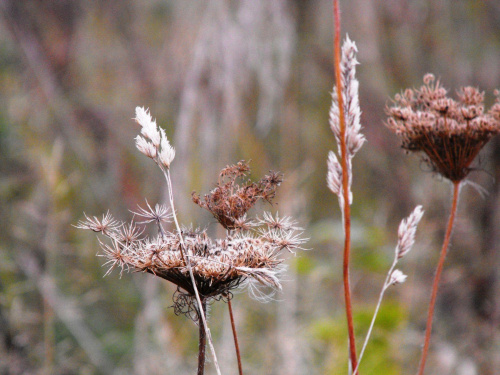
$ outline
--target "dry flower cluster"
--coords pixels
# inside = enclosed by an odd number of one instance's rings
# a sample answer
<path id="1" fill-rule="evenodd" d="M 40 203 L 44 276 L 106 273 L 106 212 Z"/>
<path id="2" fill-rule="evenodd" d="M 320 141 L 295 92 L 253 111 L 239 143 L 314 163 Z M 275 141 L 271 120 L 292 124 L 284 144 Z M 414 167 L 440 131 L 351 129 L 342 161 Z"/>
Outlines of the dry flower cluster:
<path id="1" fill-rule="evenodd" d="M 466 179 L 472 169 L 471 164 L 484 146 L 492 137 L 500 132 L 500 104 L 499 91 L 494 91 L 497 98 L 495 103 L 486 113 L 484 106 L 484 93 L 473 87 L 463 87 L 457 92 L 458 100 L 447 97 L 447 91 L 431 73 L 424 76 L 424 85 L 417 89 L 407 89 L 401 94 L 396 95 L 394 100 L 395 106 L 386 109 L 389 116 L 387 126 L 401 138 L 402 148 L 410 152 L 423 152 L 425 155 L 423 160 L 437 173 L 450 180 L 453 186 L 453 196 L 449 219 L 434 278 L 428 312 L 425 336 L 418 374 L 423 375 L 429 350 L 433 319 L 439 284 L 454 225 L 462 182 Z"/>
<path id="2" fill-rule="evenodd" d="M 386 109 L 390 117 L 387 122 L 388 127 L 401 138 L 403 148 L 408 151 L 422 151 L 426 155 L 424 159 L 434 171 L 454 182 L 463 180 L 471 170 L 470 166 L 472 162 L 490 138 L 500 132 L 500 105 L 499 98 L 487 113 L 484 109 L 484 93 L 473 87 L 463 87 L 458 92 L 458 101 L 447 97 L 447 91 L 432 74 L 427 74 L 424 78 L 424 85 L 415 90 L 408 89 L 394 97 L 395 106 Z"/>
<path id="3" fill-rule="evenodd" d="M 193 202 L 206 209 L 211 212 L 221 225 L 228 230 L 237 229 L 241 229 L 245 227 L 245 218 L 247 211 L 255 205 L 258 200 L 262 199 L 270 203 L 275 196 L 276 190 L 282 181 L 282 177 L 279 173 L 271 172 L 267 175 L 257 182 L 248 181 L 242 186 L 235 183 L 237 179 L 246 177 L 250 171 L 249 165 L 242 160 L 235 165 L 228 166 L 220 172 L 217 186 L 208 194 L 204 195 L 203 201 L 194 191 L 192 195 Z"/>
<path id="4" fill-rule="evenodd" d="M 280 289 L 281 285 L 278 277 L 282 270 L 283 259 L 277 257 L 283 249 L 291 251 L 301 247 L 305 240 L 300 237 L 301 229 L 295 226 L 289 217 L 282 218 L 266 213 L 263 218 L 252 223 L 252 229 L 240 231 L 223 239 L 212 240 L 204 231 L 184 228 L 182 232 L 185 248 L 185 255 L 190 258 L 196 285 L 202 299 L 207 302 L 224 298 L 230 298 L 232 290 L 250 279 L 272 288 Z M 102 219 L 90 217 L 78 223 L 78 228 L 99 232 L 110 239 L 109 243 L 100 242 L 103 252 L 101 256 L 106 257 L 109 268 L 106 274 L 116 267 L 120 267 L 121 271 L 130 269 L 139 272 L 146 272 L 174 283 L 178 287 L 174 302 L 175 312 L 190 315 L 193 320 L 197 320 L 193 288 L 185 259 L 182 252 L 179 234 L 166 230 L 162 224 L 171 222 L 171 215 L 166 206 L 158 205 L 153 208 L 148 205 L 147 209 L 141 208 L 134 214 L 143 221 L 132 221 L 128 224 L 116 221 L 108 212 Z M 143 235 L 144 229 L 139 225 L 155 222 L 159 232 L 157 236 L 151 237 Z"/>
<path id="5" fill-rule="evenodd" d="M 178 287 L 174 295 L 174 310 L 176 314 L 185 314 L 199 325 L 198 375 L 204 373 L 206 338 L 209 343 L 217 373 L 221 374 L 205 316 L 207 304 L 215 300 L 226 300 L 230 310 L 240 373 L 241 365 L 231 306 L 232 290 L 243 285 L 249 286 L 255 297 L 267 296 L 256 286 L 270 287 L 272 291 L 282 288 L 279 277 L 283 270 L 283 258 L 279 257 L 283 250 L 293 251 L 301 248 L 306 241 L 302 236 L 303 230 L 289 217 L 278 217 L 266 212 L 261 219 L 247 220 L 247 213 L 260 199 L 271 202 L 283 178 L 279 173 L 271 172 L 257 182 L 248 181 L 240 186 L 236 180 L 244 178 L 251 172 L 248 163 L 241 161 L 235 165 L 228 166 L 220 172 L 218 184 L 203 200 L 193 192 L 193 201 L 201 207 L 209 210 L 226 230 L 226 237 L 222 239 L 211 239 L 204 230 L 181 227 L 178 222 L 173 199 L 170 166 L 175 156 L 175 151 L 169 142 L 163 129 L 159 128 L 147 109 L 136 107 L 136 121 L 141 127 L 141 136 L 136 136 L 136 148 L 155 162 L 166 177 L 170 206 L 156 204 L 153 209 L 146 200 L 147 208 L 139 207 L 130 223 L 120 222 L 113 218 L 109 212 L 101 218 L 88 216 L 77 224 L 77 228 L 91 230 L 109 238 L 106 242 L 99 240 L 108 268 L 106 275 L 116 268 L 135 271 L 148 273 L 171 282 Z M 157 236 L 145 235 L 145 226 L 151 223 L 157 227 Z M 164 226 L 173 222 L 171 231 Z"/>

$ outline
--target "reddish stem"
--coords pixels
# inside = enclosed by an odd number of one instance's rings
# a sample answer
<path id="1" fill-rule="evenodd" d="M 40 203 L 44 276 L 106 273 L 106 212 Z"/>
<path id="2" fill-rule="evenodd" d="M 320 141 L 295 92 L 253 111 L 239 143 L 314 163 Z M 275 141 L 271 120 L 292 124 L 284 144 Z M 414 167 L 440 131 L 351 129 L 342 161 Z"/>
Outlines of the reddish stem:
<path id="1" fill-rule="evenodd" d="M 337 96 L 339 111 L 340 137 L 340 145 L 342 176 L 342 182 L 344 203 L 343 207 L 344 229 L 345 236 L 344 247 L 343 278 L 345 303 L 349 340 L 349 349 L 351 365 L 352 370 L 357 368 L 356 351 L 351 296 L 349 273 L 351 237 L 351 224 L 349 194 L 349 173 L 347 160 L 346 133 L 346 129 L 342 91 L 342 86 L 340 62 L 341 57 L 340 50 L 340 13 L 338 0 L 334 0 L 334 19 L 335 25 L 334 48 L 334 64 Z"/>
<path id="2" fill-rule="evenodd" d="M 419 368 L 418 375 L 423 375 L 427 358 L 432 328 L 432 324 L 435 306 L 439 283 L 447 251 L 449 244 L 454 223 L 457 209 L 460 186 L 460 182 L 453 182 L 453 198 L 452 205 L 442 249 L 437 267 L 432 289 L 431 298 L 429 307 L 424 345 Z"/>
<path id="3" fill-rule="evenodd" d="M 236 353 L 238 363 L 238 367 L 239 375 L 243 375 L 242 367 L 241 358 L 238 341 L 236 329 L 234 319 L 231 302 L 231 298 L 228 298 L 228 305 L 229 311 L 232 330 L 233 334 Z"/>

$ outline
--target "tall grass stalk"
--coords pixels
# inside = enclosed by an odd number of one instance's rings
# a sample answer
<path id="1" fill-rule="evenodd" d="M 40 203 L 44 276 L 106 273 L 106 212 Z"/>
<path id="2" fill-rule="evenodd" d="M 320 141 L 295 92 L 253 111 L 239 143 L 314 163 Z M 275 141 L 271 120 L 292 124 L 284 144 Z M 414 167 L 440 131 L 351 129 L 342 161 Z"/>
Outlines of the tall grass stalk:
<path id="1" fill-rule="evenodd" d="M 341 58 L 341 52 L 340 41 L 341 35 L 340 12 L 338 0 L 334 0 L 334 19 L 335 25 L 334 48 L 334 63 L 335 73 L 336 91 L 338 103 L 339 115 L 341 167 L 342 169 L 342 191 L 344 203 L 343 208 L 344 239 L 343 262 L 343 278 L 345 307 L 347 322 L 349 341 L 349 349 L 350 365 L 352 369 L 357 369 L 356 349 L 353 318 L 351 291 L 349 275 L 349 271 L 351 239 L 351 218 L 349 192 L 349 172 L 347 156 L 346 137 L 346 127 L 344 111 L 344 99 L 342 93 L 342 89 L 341 68 L 340 64 Z"/>

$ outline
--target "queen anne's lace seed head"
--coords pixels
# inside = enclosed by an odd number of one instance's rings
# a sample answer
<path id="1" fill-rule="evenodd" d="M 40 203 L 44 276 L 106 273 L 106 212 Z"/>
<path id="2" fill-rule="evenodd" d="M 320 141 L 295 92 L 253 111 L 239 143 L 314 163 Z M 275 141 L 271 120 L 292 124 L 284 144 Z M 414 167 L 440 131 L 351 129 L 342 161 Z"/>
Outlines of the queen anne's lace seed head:
<path id="1" fill-rule="evenodd" d="M 224 228 L 229 230 L 238 229 L 237 223 L 240 222 L 242 217 L 260 200 L 271 202 L 275 195 L 277 187 L 282 183 L 282 175 L 272 171 L 257 182 L 246 181 L 240 185 L 237 181 L 243 179 L 250 171 L 249 164 L 241 160 L 238 164 L 228 166 L 221 171 L 219 175 L 219 180 L 215 188 L 202 198 L 197 194 L 193 192 L 192 197 L 193 202 L 206 209 L 215 217 Z"/>
<path id="2" fill-rule="evenodd" d="M 259 230 L 241 231 L 235 236 L 229 236 L 224 239 L 214 241 L 203 231 L 185 228 L 182 230 L 186 254 L 190 257 L 197 288 L 203 299 L 217 299 L 249 280 L 253 280 L 261 284 L 272 288 L 281 289 L 279 278 L 282 268 L 283 259 L 278 257 L 281 251 L 300 248 L 305 241 L 297 231 L 293 229 L 286 231 L 279 229 L 265 231 L 266 235 L 260 234 Z M 178 234 L 169 232 L 153 237 L 144 236 L 141 230 L 137 230 L 136 224 L 133 220 L 125 230 L 111 226 L 104 234 L 110 239 L 109 243 L 100 241 L 103 257 L 107 258 L 108 274 L 116 267 L 150 273 L 178 285 L 176 312 L 191 315 L 194 307 L 194 292 L 187 266 L 181 252 L 180 238 Z M 153 220 L 161 206 L 156 205 L 156 210 L 150 209 L 151 213 L 149 222 Z M 94 229 L 94 224 L 80 226 L 84 229 Z M 143 216 L 147 216 L 148 211 L 144 210 Z M 109 214 L 107 219 L 115 221 Z"/>
<path id="3" fill-rule="evenodd" d="M 228 229 L 226 238 L 213 241 L 205 231 L 184 227 L 178 232 L 171 232 L 164 229 L 163 224 L 171 221 L 172 213 L 168 206 L 156 204 L 153 208 L 146 200 L 146 208 L 140 207 L 134 212 L 134 218 L 127 226 L 117 221 L 108 212 L 102 219 L 86 216 L 86 220 L 78 223 L 77 227 L 98 232 L 109 238 L 107 242 L 99 241 L 108 269 L 106 275 L 118 267 L 121 271 L 130 269 L 135 271 L 149 273 L 178 285 L 174 298 L 174 310 L 176 314 L 185 314 L 197 321 L 195 294 L 186 258 L 189 257 L 196 288 L 202 300 L 209 301 L 231 298 L 231 291 L 242 285 L 252 285 L 252 281 L 274 289 L 281 289 L 280 276 L 283 269 L 280 253 L 285 250 L 301 249 L 306 240 L 302 236 L 302 231 L 291 218 L 265 213 L 263 219 L 252 221 L 247 219 L 246 212 L 260 199 L 271 201 L 282 179 L 280 174 L 271 172 L 255 183 L 249 181 L 241 186 L 236 183 L 236 179 L 246 176 L 249 171 L 248 163 L 241 162 L 221 170 L 217 187 L 205 196 L 205 200 L 196 203 L 207 209 Z M 137 120 L 146 130 L 136 140 L 139 149 L 167 169 L 174 153 L 168 143 L 164 131 L 160 130 L 160 147 L 156 146 L 150 136 L 157 134 L 152 131 L 154 123 L 145 109 L 137 108 Z M 159 235 L 151 237 L 144 235 L 145 228 L 137 225 L 155 224 Z M 151 147 L 160 152 L 159 156 L 154 156 Z"/>
<path id="4" fill-rule="evenodd" d="M 500 106 L 498 102 L 485 114 L 484 109 L 484 94 L 474 87 L 464 87 L 457 92 L 458 100 L 454 100 L 446 96 L 447 92 L 431 73 L 424 76 L 424 85 L 417 90 L 407 89 L 404 94 L 396 94 L 393 107 L 386 108 L 390 117 L 387 121 L 387 126 L 401 138 L 403 148 L 409 151 L 415 152 L 419 151 L 425 153 L 424 160 L 432 169 L 453 182 L 459 182 L 466 178 L 471 169 L 471 165 L 477 155 L 491 137 L 500 132 L 500 118 L 499 114 Z"/>

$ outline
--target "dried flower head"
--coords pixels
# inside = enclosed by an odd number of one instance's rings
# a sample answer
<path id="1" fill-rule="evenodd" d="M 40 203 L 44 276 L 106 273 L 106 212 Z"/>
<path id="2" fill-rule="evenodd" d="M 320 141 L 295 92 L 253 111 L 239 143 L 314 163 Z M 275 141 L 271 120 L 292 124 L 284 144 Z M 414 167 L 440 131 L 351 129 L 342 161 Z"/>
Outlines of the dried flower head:
<path id="1" fill-rule="evenodd" d="M 230 230 L 238 229 L 238 224 L 248 211 L 261 199 L 270 202 L 275 197 L 276 189 L 282 182 L 282 175 L 273 171 L 257 182 L 248 181 L 241 185 L 237 184 L 235 180 L 244 178 L 249 174 L 250 170 L 248 163 L 241 161 L 234 165 L 228 166 L 220 172 L 217 186 L 209 193 L 203 196 L 203 200 L 193 191 L 192 196 L 193 202 L 210 211 L 223 227 Z"/>
<path id="2" fill-rule="evenodd" d="M 424 78 L 424 85 L 415 90 L 407 89 L 404 93 L 396 95 L 394 101 L 395 105 L 386 109 L 389 116 L 387 126 L 401 138 L 403 148 L 408 151 L 422 151 L 425 155 L 424 160 L 435 171 L 454 182 L 458 182 L 466 178 L 471 169 L 470 165 L 489 139 L 500 132 L 500 104 L 497 97 L 497 102 L 486 114 L 484 110 L 484 94 L 474 87 L 464 87 L 457 92 L 458 100 L 451 99 L 447 95 L 447 91 L 432 74 L 427 74 Z"/>
<path id="3" fill-rule="evenodd" d="M 305 243 L 294 224 L 287 218 L 282 219 L 266 214 L 265 222 L 283 222 L 283 227 L 271 231 L 264 223 L 265 231 L 255 227 L 250 231 L 241 231 L 237 234 L 223 239 L 213 240 L 202 230 L 183 227 L 182 233 L 186 254 L 190 260 L 197 289 L 202 299 L 208 301 L 231 297 L 231 291 L 239 286 L 252 280 L 274 289 L 281 289 L 281 285 L 278 277 L 282 270 L 283 259 L 278 256 L 283 249 L 292 250 Z M 174 297 L 174 309 L 177 314 L 186 314 L 196 321 L 198 319 L 193 287 L 185 260 L 181 251 L 181 241 L 178 233 L 163 231 L 156 237 L 143 236 L 143 230 L 137 230 L 137 224 L 133 220 L 128 226 L 110 226 L 100 232 L 110 239 L 107 243 L 100 241 L 103 257 L 107 258 L 108 274 L 116 267 L 126 270 L 130 269 L 140 272 L 146 272 L 174 283 L 178 287 Z M 95 219 L 88 219 L 78 228 L 94 230 L 99 228 L 95 226 Z M 109 213 L 105 216 L 109 222 L 116 222 Z M 159 211 L 150 209 L 151 213 Z M 149 222 L 156 221 L 152 218 Z"/>

